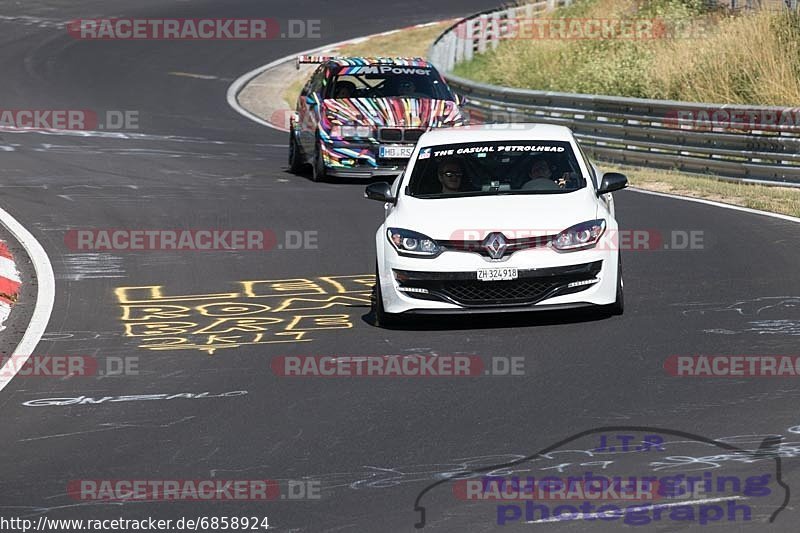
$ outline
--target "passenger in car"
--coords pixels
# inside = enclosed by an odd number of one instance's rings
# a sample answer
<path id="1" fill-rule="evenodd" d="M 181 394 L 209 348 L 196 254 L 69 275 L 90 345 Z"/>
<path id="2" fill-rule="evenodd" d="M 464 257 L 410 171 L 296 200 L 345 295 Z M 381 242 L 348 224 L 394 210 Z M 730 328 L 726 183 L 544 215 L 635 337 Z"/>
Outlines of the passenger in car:
<path id="1" fill-rule="evenodd" d="M 551 188 L 547 182 L 548 180 L 559 188 L 564 188 L 570 175 L 566 172 L 556 179 L 554 175 L 555 166 L 551 166 L 550 162 L 544 155 L 534 156 L 528 174 L 528 180 L 524 181 L 520 186 L 521 189 L 547 189 Z"/>

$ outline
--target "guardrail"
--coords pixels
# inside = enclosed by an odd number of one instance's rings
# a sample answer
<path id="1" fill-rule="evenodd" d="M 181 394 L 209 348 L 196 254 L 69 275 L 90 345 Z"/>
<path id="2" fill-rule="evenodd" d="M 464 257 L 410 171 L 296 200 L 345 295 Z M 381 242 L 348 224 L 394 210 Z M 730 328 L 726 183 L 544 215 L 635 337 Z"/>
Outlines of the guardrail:
<path id="1" fill-rule="evenodd" d="M 751 10 L 760 9 L 772 9 L 784 6 L 790 9 L 798 9 L 798 0 L 717 0 L 714 4 L 728 7 L 733 10 L 742 9 L 747 9 Z"/>
<path id="2" fill-rule="evenodd" d="M 454 75 L 452 71 L 456 64 L 496 47 L 517 20 L 529 18 L 561 6 L 570 4 L 572 0 L 548 0 L 521 6 L 497 9 L 473 15 L 457 22 L 440 35 L 429 50 L 429 58 L 441 71 L 455 92 L 467 97 L 466 110 L 473 122 L 541 122 L 568 126 L 574 131 L 584 149 L 595 158 L 619 163 L 671 169 L 741 181 L 800 186 L 800 108 L 790 109 L 775 107 L 709 104 L 517 89 L 485 84 Z"/>

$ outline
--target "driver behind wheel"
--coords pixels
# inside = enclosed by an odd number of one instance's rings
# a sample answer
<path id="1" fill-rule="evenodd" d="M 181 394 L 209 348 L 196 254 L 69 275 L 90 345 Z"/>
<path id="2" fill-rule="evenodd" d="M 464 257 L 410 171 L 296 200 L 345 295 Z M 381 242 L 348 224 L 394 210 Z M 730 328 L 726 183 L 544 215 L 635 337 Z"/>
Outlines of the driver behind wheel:
<path id="1" fill-rule="evenodd" d="M 437 177 L 441 186 L 441 193 L 457 193 L 462 191 L 462 180 L 464 176 L 464 171 L 460 162 L 455 158 L 442 160 L 438 163 L 437 172 Z"/>
<path id="2" fill-rule="evenodd" d="M 336 83 L 334 91 L 334 98 L 341 99 L 352 98 L 356 90 L 356 86 L 353 82 L 343 80 Z"/>
<path id="3" fill-rule="evenodd" d="M 416 93 L 416 87 L 414 83 L 410 80 L 402 80 L 398 85 L 397 92 L 399 96 L 410 96 Z"/>

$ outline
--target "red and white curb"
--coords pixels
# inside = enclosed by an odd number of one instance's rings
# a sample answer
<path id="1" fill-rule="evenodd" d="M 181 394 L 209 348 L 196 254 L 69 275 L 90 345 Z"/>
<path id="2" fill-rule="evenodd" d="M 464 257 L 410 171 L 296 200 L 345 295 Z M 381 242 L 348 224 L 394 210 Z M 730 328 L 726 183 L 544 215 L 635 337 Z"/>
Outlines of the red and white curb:
<path id="1" fill-rule="evenodd" d="M 5 329 L 4 323 L 10 314 L 12 305 L 16 302 L 21 284 L 21 281 L 14 260 L 13 255 L 8 248 L 5 242 L 0 241 L 0 332 Z"/>
<path id="2" fill-rule="evenodd" d="M 34 270 L 36 294 L 34 307 L 29 322 L 21 339 L 11 355 L 6 362 L 0 369 L 0 392 L 6 387 L 34 352 L 45 331 L 51 316 L 55 299 L 55 280 L 51 263 L 44 249 L 32 234 L 7 211 L 0 207 L 0 223 L 22 247 L 30 260 Z M 10 264 L 14 277 L 8 278 L 11 283 L 16 282 L 17 294 L 19 290 L 19 277 L 12 259 L 5 264 Z"/>

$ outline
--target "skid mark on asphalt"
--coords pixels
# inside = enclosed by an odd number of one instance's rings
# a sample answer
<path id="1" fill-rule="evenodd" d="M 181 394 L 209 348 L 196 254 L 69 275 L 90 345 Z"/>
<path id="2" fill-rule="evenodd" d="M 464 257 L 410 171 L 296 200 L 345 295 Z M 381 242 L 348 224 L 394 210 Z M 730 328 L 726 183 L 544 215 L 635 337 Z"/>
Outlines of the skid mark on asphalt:
<path id="1" fill-rule="evenodd" d="M 189 137 L 173 135 L 164 135 L 134 132 L 130 131 L 113 131 L 81 130 L 77 129 L 71 130 L 16 128 L 4 126 L 0 128 L 0 134 L 13 134 L 35 136 L 39 135 L 63 137 L 91 138 L 109 140 L 144 141 L 166 142 L 192 144 L 207 144 L 221 146 L 241 145 L 249 149 L 256 148 L 277 148 L 286 149 L 289 144 L 261 143 L 246 143 L 238 141 L 231 141 L 217 140 L 198 137 Z M 11 151 L 24 145 L 15 143 L 0 145 L 10 147 Z M 31 145 L 34 146 L 45 147 L 50 145 L 44 143 Z"/>
<path id="2" fill-rule="evenodd" d="M 320 481 L 325 491 L 344 488 L 355 490 L 364 489 L 387 489 L 407 484 L 452 479 L 530 475 L 543 472 L 553 475 L 563 474 L 571 469 L 590 467 L 601 473 L 616 463 L 636 456 L 636 452 L 597 452 L 593 449 L 563 449 L 544 454 L 541 458 L 531 460 L 508 467 L 499 467 L 493 470 L 476 472 L 491 466 L 509 463 L 526 458 L 526 454 L 506 453 L 449 459 L 439 463 L 427 463 L 408 465 L 364 465 L 353 471 L 304 475 L 294 479 L 311 479 Z M 786 459 L 800 458 L 800 442 L 785 442 L 777 445 L 771 452 L 756 456 L 738 453 L 714 451 L 713 455 L 667 455 L 646 462 L 647 470 L 654 472 L 718 470 L 727 465 L 748 464 L 773 460 L 777 456 Z M 237 468 L 220 468 L 210 470 L 210 477 L 223 477 L 254 472 L 275 470 L 271 463 Z M 714 448 L 712 444 L 675 440 L 665 442 L 663 446 L 695 445 L 704 448 Z M 744 436 L 751 442 L 757 439 L 756 435 L 717 438 L 722 442 L 739 441 Z"/>
<path id="3" fill-rule="evenodd" d="M 162 424 L 161 423 L 151 424 L 127 422 L 115 422 L 98 424 L 99 428 L 88 430 L 57 434 L 41 436 L 19 439 L 19 442 L 28 442 L 49 439 L 83 435 L 110 431 L 114 431 L 122 429 L 143 428 L 169 428 L 182 423 L 197 418 L 194 416 L 187 416 L 175 421 Z"/>
<path id="4" fill-rule="evenodd" d="M 772 335 L 795 336 L 800 336 L 800 320 L 766 320 L 762 321 L 750 321 L 745 324 L 747 327 L 738 331 L 730 329 L 719 328 L 709 329 L 704 329 L 702 333 L 724 335 L 732 335 L 753 333 L 759 335 Z"/>
<path id="5" fill-rule="evenodd" d="M 715 320 L 714 327 L 708 327 L 702 330 L 706 334 L 727 335 L 748 334 L 767 335 L 800 336 L 800 296 L 772 296 L 770 297 L 761 297 L 727 303 L 698 303 L 676 304 L 683 307 L 682 314 L 686 316 L 706 316 Z"/>
<path id="6" fill-rule="evenodd" d="M 5 23 L 11 23 L 42 28 L 47 28 L 62 29 L 66 28 L 67 22 L 62 21 L 55 19 L 37 17 L 21 15 L 22 16 L 12 16 L 0 15 L 0 22 Z"/>
<path id="7" fill-rule="evenodd" d="M 172 76 L 185 77 L 196 79 L 205 80 L 215 80 L 229 82 L 234 80 L 231 78 L 221 78 L 217 76 L 204 74 L 191 73 L 187 72 L 175 71 L 171 71 L 167 73 Z"/>
<path id="8" fill-rule="evenodd" d="M 800 335 L 800 321 L 796 320 L 765 320 L 763 321 L 754 321 L 747 323 L 750 327 L 745 330 L 747 332 L 752 332 L 760 334 L 772 334 L 798 336 Z"/>
<path id="9" fill-rule="evenodd" d="M 64 254 L 57 263 L 61 263 L 61 268 L 57 268 L 56 279 L 60 279 L 74 281 L 79 281 L 87 279 L 123 278 L 127 276 L 123 266 L 123 258 L 118 256 L 105 253 L 79 253 L 77 254 Z"/>
<path id="10" fill-rule="evenodd" d="M 30 518 L 48 514 L 54 511 L 82 507 L 101 506 L 99 507 L 114 506 L 122 507 L 134 503 L 148 503 L 143 501 L 139 502 L 134 501 L 116 502 L 112 501 L 108 502 L 103 502 L 89 502 L 55 506 L 50 507 L 36 506 L 0 506 L 0 510 L 12 511 L 17 514 L 22 518 Z M 61 497 L 65 495 L 59 495 L 55 497 Z"/>
<path id="11" fill-rule="evenodd" d="M 225 141 L 207 139 L 195 137 L 189 137 L 170 135 L 149 134 L 125 131 L 105 131 L 72 129 L 68 130 L 64 129 L 44 129 L 18 128 L 7 126 L 0 128 L 0 133 L 9 134 L 43 135 L 50 136 L 58 136 L 131 140 L 160 141 L 213 144 L 221 145 L 230 144 Z"/>
<path id="12" fill-rule="evenodd" d="M 186 151 L 168 150 L 153 148 L 118 148 L 98 147 L 45 144 L 38 148 L 32 148 L 32 151 L 62 154 L 67 155 L 110 155 L 141 156 L 171 158 L 186 158 L 210 160 L 234 160 L 239 161 L 243 160 L 260 161 L 265 161 L 269 158 L 250 156 L 236 152 L 213 153 L 198 151 Z"/>
<path id="13" fill-rule="evenodd" d="M 679 304 L 678 305 L 688 306 L 682 311 L 684 315 L 690 315 L 696 313 L 703 315 L 710 313 L 735 313 L 742 316 L 759 315 L 763 312 L 773 312 L 788 311 L 796 314 L 800 312 L 800 296 L 772 296 L 770 297 L 761 297 L 745 300 L 741 300 L 731 303 L 699 303 Z"/>

